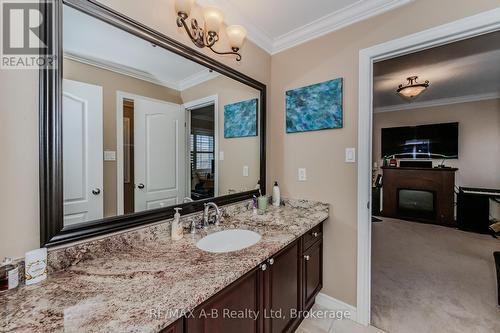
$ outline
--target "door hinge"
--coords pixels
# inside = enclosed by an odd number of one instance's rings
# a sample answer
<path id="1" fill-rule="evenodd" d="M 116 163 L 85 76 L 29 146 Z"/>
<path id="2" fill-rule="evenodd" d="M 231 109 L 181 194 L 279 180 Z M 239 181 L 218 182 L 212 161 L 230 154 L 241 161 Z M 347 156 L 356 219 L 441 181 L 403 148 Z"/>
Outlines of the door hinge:
<path id="1" fill-rule="evenodd" d="M 370 209 L 370 201 L 368 201 L 367 204 L 367 209 Z"/>

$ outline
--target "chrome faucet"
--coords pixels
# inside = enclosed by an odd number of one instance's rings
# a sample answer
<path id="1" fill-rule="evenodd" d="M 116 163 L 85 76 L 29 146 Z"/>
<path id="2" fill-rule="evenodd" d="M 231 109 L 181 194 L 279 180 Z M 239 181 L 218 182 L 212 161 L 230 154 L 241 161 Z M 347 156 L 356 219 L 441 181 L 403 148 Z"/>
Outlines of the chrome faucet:
<path id="1" fill-rule="evenodd" d="M 183 203 L 194 202 L 194 200 L 193 199 L 189 197 L 185 197 L 183 200 Z"/>
<path id="2" fill-rule="evenodd" d="M 209 223 L 209 211 L 210 207 L 213 207 L 215 209 L 216 213 L 215 218 L 215 223 L 213 223 L 217 226 L 219 225 L 221 216 L 221 212 L 219 208 L 215 203 L 211 202 L 204 204 L 203 223 L 203 227 L 206 228 L 208 227 Z"/>

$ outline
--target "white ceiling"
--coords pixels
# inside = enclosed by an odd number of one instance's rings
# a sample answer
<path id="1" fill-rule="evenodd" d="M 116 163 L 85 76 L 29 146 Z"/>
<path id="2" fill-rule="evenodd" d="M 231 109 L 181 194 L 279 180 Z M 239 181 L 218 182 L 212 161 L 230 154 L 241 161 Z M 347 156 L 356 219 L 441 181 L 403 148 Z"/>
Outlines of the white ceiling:
<path id="1" fill-rule="evenodd" d="M 148 42 L 106 23 L 69 7 L 64 5 L 63 45 L 65 56 L 68 58 L 162 85 L 178 90 L 182 90 L 213 78 L 219 75 L 198 64 L 159 47 L 154 47 Z"/>
<path id="2" fill-rule="evenodd" d="M 404 56 L 380 62 L 374 65 L 374 96 L 373 100 L 375 112 L 392 111 L 458 103 L 466 101 L 473 101 L 500 98 L 500 32 L 495 32 Z M 430 81 L 430 86 L 426 91 L 413 100 L 409 101 L 396 94 L 397 85 L 406 83 L 406 78 L 413 75 L 419 75 L 419 82 Z"/>
<path id="3" fill-rule="evenodd" d="M 222 10 L 227 24 L 242 24 L 248 31 L 248 38 L 269 53 L 274 54 L 341 28 L 406 4 L 414 0 L 196 0 L 197 4 L 204 7 L 209 6 L 214 6 Z"/>

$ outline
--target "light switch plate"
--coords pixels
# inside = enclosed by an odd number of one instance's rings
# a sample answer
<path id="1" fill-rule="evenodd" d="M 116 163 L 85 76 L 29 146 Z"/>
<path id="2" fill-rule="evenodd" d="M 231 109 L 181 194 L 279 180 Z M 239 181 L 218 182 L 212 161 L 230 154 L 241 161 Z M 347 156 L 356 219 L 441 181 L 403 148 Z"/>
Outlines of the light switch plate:
<path id="1" fill-rule="evenodd" d="M 247 166 L 243 166 L 243 175 L 244 177 L 248 177 L 249 175 L 249 167 Z"/>
<path id="2" fill-rule="evenodd" d="M 348 163 L 355 163 L 356 161 L 356 155 L 355 148 L 346 148 L 345 151 L 345 162 Z"/>
<path id="3" fill-rule="evenodd" d="M 116 151 L 104 151 L 104 161 L 116 161 Z"/>
<path id="4" fill-rule="evenodd" d="M 301 181 L 306 181 L 307 179 L 306 168 L 299 168 L 298 171 L 298 180 Z"/>
<path id="5" fill-rule="evenodd" d="M 222 161 L 224 160 L 224 151 L 220 151 L 219 154 L 219 160 Z"/>

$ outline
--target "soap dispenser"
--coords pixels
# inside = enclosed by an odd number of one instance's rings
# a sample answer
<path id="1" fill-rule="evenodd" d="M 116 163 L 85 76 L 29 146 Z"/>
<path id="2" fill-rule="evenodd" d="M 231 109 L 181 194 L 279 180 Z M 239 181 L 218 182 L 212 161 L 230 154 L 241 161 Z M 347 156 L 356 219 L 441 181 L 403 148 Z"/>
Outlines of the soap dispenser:
<path id="1" fill-rule="evenodd" d="M 273 206 L 279 207 L 281 202 L 280 194 L 280 190 L 277 181 L 276 180 L 273 187 L 272 198 L 272 202 Z"/>
<path id="2" fill-rule="evenodd" d="M 171 236 L 172 240 L 179 240 L 183 238 L 183 227 L 181 223 L 180 222 L 180 215 L 179 211 L 183 209 L 181 208 L 175 208 L 173 209 L 177 212 L 174 214 L 174 218 L 172 222 L 171 232 Z"/>

